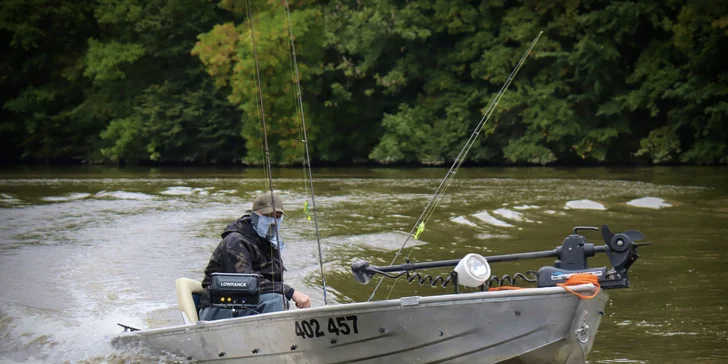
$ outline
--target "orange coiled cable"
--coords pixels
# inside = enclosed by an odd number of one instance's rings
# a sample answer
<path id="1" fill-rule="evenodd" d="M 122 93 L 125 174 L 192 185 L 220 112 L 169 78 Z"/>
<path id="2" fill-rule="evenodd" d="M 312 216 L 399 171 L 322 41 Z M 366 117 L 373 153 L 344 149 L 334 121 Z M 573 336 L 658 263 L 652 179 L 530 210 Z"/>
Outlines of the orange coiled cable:
<path id="1" fill-rule="evenodd" d="M 598 277 L 592 274 L 584 273 L 578 273 L 572 275 L 567 279 L 565 283 L 556 284 L 558 286 L 564 288 L 564 289 L 582 299 L 590 299 L 594 298 L 598 294 L 600 290 L 600 286 L 598 281 Z M 590 284 L 588 283 L 595 285 L 597 288 L 595 292 L 590 296 L 586 296 L 578 293 L 567 287 L 570 286 L 585 284 Z"/>

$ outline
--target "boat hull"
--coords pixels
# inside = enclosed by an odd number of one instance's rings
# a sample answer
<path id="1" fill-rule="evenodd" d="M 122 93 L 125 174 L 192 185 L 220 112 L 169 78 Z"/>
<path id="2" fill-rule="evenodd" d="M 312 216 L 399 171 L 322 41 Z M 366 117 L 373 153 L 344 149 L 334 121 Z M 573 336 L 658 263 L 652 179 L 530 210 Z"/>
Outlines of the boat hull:
<path id="1" fill-rule="evenodd" d="M 591 300 L 581 299 L 559 287 L 423 297 L 407 297 L 395 300 L 336 305 L 215 321 L 135 332 L 129 335 L 144 340 L 150 347 L 201 362 L 230 363 L 463 363 L 583 363 L 592 346 L 608 296 L 604 291 Z M 575 291 L 588 294 L 596 288 L 591 284 L 573 287 Z"/>

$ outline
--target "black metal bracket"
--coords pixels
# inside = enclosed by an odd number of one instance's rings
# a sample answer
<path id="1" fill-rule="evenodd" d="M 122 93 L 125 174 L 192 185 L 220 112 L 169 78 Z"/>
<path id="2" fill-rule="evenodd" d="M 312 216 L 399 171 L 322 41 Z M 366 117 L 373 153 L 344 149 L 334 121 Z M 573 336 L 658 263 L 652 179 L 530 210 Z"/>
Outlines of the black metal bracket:
<path id="1" fill-rule="evenodd" d="M 597 227 L 585 226 L 578 226 L 573 228 L 573 234 L 578 234 L 578 231 L 581 230 L 599 231 L 599 228 Z"/>
<path id="2" fill-rule="evenodd" d="M 124 328 L 124 332 L 130 332 L 139 331 L 141 330 L 130 326 L 129 326 L 119 323 L 116 324 Z"/>

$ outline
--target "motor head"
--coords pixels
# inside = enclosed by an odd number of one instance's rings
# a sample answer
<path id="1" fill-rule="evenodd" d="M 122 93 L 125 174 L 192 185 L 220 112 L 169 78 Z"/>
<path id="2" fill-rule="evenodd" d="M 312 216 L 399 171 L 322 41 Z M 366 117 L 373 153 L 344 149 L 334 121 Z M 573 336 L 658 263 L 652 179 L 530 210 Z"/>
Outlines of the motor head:
<path id="1" fill-rule="evenodd" d="M 357 282 L 362 284 L 366 284 L 370 282 L 372 277 L 374 273 L 369 270 L 370 263 L 364 260 L 360 260 L 353 263 L 351 267 L 353 275 Z"/>

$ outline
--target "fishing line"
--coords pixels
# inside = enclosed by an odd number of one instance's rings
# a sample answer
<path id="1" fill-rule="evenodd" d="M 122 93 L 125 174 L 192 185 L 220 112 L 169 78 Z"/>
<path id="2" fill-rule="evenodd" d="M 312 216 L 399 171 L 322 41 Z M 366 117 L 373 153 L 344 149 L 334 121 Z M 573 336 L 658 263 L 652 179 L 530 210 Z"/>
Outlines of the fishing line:
<path id="1" fill-rule="evenodd" d="M 263 128 L 263 132 L 265 152 L 265 166 L 267 173 L 274 219 L 277 219 L 277 213 L 275 207 L 275 199 L 272 178 L 272 174 L 269 149 L 268 145 L 267 130 L 263 100 L 262 86 L 260 79 L 259 63 L 257 53 L 257 45 L 255 40 L 253 14 L 251 8 L 249 0 L 246 0 L 246 5 L 251 31 L 251 40 L 253 47 L 253 51 L 255 67 L 257 78 L 258 92 L 260 104 L 261 120 Z M 281 246 L 279 234 L 279 224 L 275 223 L 276 235 L 276 242 L 279 252 L 279 258 L 281 263 L 279 272 L 281 280 L 281 294 L 285 296 L 283 284 L 283 260 L 280 251 Z M 275 274 L 272 272 L 271 276 L 272 280 L 273 289 L 275 289 Z M 274 255 L 273 245 L 270 246 L 271 258 Z M 285 305 L 288 301 L 283 299 Z"/>
<path id="2" fill-rule="evenodd" d="M 263 124 L 260 117 L 260 103 L 256 97 L 256 114 L 260 128 L 258 129 L 259 133 L 259 144 L 261 155 L 261 161 L 264 162 L 265 160 L 264 144 L 263 137 Z M 264 175 L 264 190 L 271 188 L 268 184 L 268 172 L 264 165 L 263 167 Z M 254 70 L 253 75 L 254 79 L 257 83 L 257 78 Z"/>
<path id="3" fill-rule="evenodd" d="M 298 148 L 301 160 L 305 193 L 304 195 L 308 197 L 308 186 L 306 185 L 307 175 L 305 164 L 305 152 L 303 142 L 305 141 L 303 136 L 301 118 L 302 111 L 301 113 L 298 107 L 298 99 L 295 91 L 293 97 L 297 106 L 296 109 L 296 116 L 298 139 Z M 291 83 L 293 84 L 297 82 L 294 67 L 294 61 L 291 53 L 295 53 L 295 49 L 291 43 L 292 34 L 291 36 L 290 26 L 286 26 L 289 31 L 289 46 L 288 53 L 291 76 Z M 306 200 L 304 204 L 304 212 L 307 216 L 307 220 L 311 220 L 307 207 L 308 207 L 308 200 Z M 287 13 L 287 24 L 290 25 L 290 20 Z M 287 2 L 285 8 L 287 11 Z"/>
<path id="4" fill-rule="evenodd" d="M 302 98 L 302 94 L 300 86 L 300 80 L 295 49 L 295 44 L 290 15 L 288 0 L 284 1 L 287 19 L 290 44 L 290 54 L 292 56 L 295 73 L 296 90 L 298 105 L 300 112 L 301 128 L 303 136 L 302 140 L 305 151 L 305 164 L 307 164 L 312 206 L 314 224 L 318 249 L 320 270 L 324 301 L 324 305 L 327 305 L 327 291 L 322 258 L 322 253 L 319 230 L 317 220 L 317 211 L 315 203 L 315 196 L 313 184 L 313 180 L 311 170 L 311 160 L 308 145 L 304 112 Z M 304 179 L 305 177 L 305 167 L 304 169 Z M 307 209 L 307 203 L 304 208 Z"/>
<path id="5" fill-rule="evenodd" d="M 302 129 L 301 114 L 297 105 L 296 112 L 296 118 L 298 138 L 298 146 L 300 157 L 303 176 L 304 196 L 306 196 L 303 211 L 308 221 L 312 220 L 308 207 L 308 197 L 309 193 L 307 184 L 306 159 L 305 151 L 303 143 L 305 142 Z M 290 45 L 290 39 L 289 42 L 289 50 L 288 54 L 291 72 L 291 81 L 293 85 L 296 81 L 295 73 L 293 64 L 294 62 L 291 56 Z M 294 91 L 294 100 L 298 106 L 298 100 Z"/>
<path id="6" fill-rule="evenodd" d="M 262 95 L 260 99 L 256 98 L 255 104 L 256 108 L 256 115 L 260 128 L 258 129 L 259 133 L 259 143 L 261 155 L 261 160 L 264 164 L 265 158 L 265 151 L 263 137 L 263 124 L 261 120 L 260 114 L 261 116 Z M 264 190 L 271 188 L 268 185 L 268 172 L 264 165 L 263 172 L 264 170 Z M 252 23 L 252 13 L 246 0 L 246 5 L 248 5 L 247 14 L 248 18 Z M 254 83 L 259 84 L 257 75 L 255 69 L 253 69 L 253 75 Z M 251 46 L 251 55 L 256 56 L 253 54 L 253 50 Z M 259 92 L 263 91 L 259 89 Z"/>
<path id="7" fill-rule="evenodd" d="M 464 161 L 466 156 L 497 106 L 500 100 L 512 82 L 515 76 L 523 65 L 529 54 L 543 33 L 541 30 L 534 39 L 510 74 L 502 87 L 489 106 L 478 124 L 463 147 L 427 205 L 408 235 L 405 241 L 395 255 L 390 265 L 394 263 L 416 230 L 415 238 L 419 237 L 440 201 L 453 180 L 455 175 Z M 367 301 L 371 301 L 384 280 L 383 275 Z M 398 280 L 395 280 L 387 296 L 389 298 Z M 407 258 L 411 255 L 414 247 L 410 249 Z"/>

